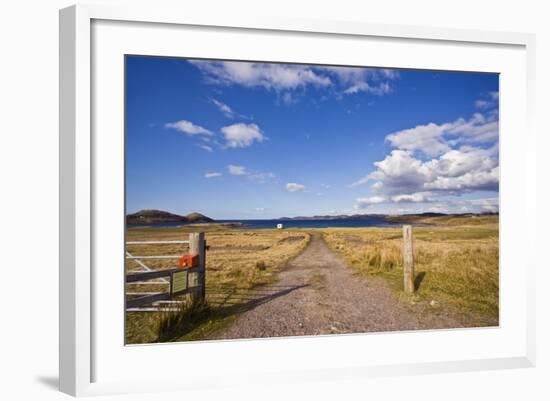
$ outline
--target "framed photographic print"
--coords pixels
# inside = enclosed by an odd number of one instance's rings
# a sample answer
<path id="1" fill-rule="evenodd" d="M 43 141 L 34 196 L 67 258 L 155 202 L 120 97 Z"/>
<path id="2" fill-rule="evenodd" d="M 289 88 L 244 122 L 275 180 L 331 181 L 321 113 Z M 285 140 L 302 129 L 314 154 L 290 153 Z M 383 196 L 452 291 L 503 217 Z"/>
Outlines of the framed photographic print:
<path id="1" fill-rule="evenodd" d="M 62 391 L 77 395 L 192 388 L 257 381 L 362 377 L 393 374 L 531 366 L 534 362 L 532 265 L 529 234 L 535 218 L 531 120 L 533 37 L 529 35 L 328 22 L 256 19 L 237 21 L 206 16 L 78 5 L 61 11 L 61 148 L 60 379 Z M 181 360 L 192 360 L 194 368 L 182 378 L 177 367 Z M 142 365 L 160 367 L 145 372 Z"/>

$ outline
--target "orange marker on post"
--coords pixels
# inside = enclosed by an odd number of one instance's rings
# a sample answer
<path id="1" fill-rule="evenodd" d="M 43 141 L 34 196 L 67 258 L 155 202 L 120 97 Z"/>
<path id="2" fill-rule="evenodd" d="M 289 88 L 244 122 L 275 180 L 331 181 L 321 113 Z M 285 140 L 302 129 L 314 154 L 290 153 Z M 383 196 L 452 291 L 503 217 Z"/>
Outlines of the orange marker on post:
<path id="1" fill-rule="evenodd" d="M 199 255 L 193 255 L 185 254 L 180 258 L 179 259 L 179 267 L 182 268 L 188 268 L 195 267 L 199 265 Z"/>

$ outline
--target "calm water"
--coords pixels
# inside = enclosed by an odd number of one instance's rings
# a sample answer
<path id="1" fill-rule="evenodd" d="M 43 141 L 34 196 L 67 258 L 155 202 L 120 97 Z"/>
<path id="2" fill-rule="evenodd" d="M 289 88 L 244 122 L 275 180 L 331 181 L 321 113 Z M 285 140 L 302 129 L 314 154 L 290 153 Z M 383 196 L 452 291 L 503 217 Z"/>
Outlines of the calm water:
<path id="1" fill-rule="evenodd" d="M 340 227 L 388 227 L 401 225 L 401 223 L 390 223 L 386 221 L 381 217 L 374 216 L 369 218 L 353 220 L 346 219 L 338 220 L 280 220 L 276 219 L 270 220 L 217 220 L 216 223 L 240 223 L 242 229 L 272 229 L 277 227 L 277 224 L 283 224 L 283 228 L 317 228 Z M 148 224 L 143 226 L 168 227 L 173 227 L 183 225 L 180 223 L 159 223 L 157 224 Z"/>

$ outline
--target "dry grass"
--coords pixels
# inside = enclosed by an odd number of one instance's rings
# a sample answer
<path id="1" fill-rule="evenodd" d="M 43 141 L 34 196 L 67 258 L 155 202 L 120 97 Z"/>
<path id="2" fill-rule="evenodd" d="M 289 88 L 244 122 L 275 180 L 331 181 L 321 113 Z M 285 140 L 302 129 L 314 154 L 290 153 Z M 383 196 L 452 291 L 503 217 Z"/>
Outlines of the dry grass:
<path id="1" fill-rule="evenodd" d="M 414 252 L 417 290 L 412 297 L 403 294 L 402 253 L 402 232 L 400 228 L 341 228 L 319 229 L 328 245 L 343 257 L 359 276 L 377 275 L 387 281 L 398 299 L 415 313 L 436 315 L 442 313 L 451 313 L 463 322 L 462 326 L 490 326 L 498 324 L 499 309 L 498 234 L 498 216 L 471 217 L 467 216 L 426 218 L 416 222 L 431 225 L 414 228 Z M 255 287 L 276 282 L 277 271 L 285 266 L 288 260 L 298 255 L 309 243 L 309 234 L 302 230 L 239 230 L 213 224 L 199 228 L 205 232 L 210 249 L 207 254 L 207 305 L 182 304 L 177 312 L 149 313 L 127 313 L 127 343 L 139 343 L 204 339 L 234 322 L 236 313 L 244 311 Z M 180 227 L 176 228 L 149 228 L 129 229 L 126 236 L 128 241 L 187 239 L 188 232 L 197 231 L 199 227 Z M 162 245 L 128 247 L 130 252 L 141 255 L 164 254 L 180 254 L 187 251 L 184 246 Z M 155 269 L 173 268 L 176 260 L 148 262 Z M 166 291 L 166 286 L 132 286 L 132 291 Z M 325 284 L 321 277 L 313 276 L 309 284 L 315 288 L 322 288 Z M 140 268 L 132 261 L 126 261 L 127 270 L 136 270 Z M 430 306 L 433 300 L 438 307 Z"/>
<path id="2" fill-rule="evenodd" d="M 401 215 L 399 216 L 392 216 L 387 218 L 388 221 L 397 223 L 408 224 L 426 224 L 440 226 L 461 226 L 484 225 L 490 225 L 497 221 L 498 221 L 498 215 L 455 215 L 433 216 L 411 215 Z"/>
<path id="3" fill-rule="evenodd" d="M 128 313 L 126 321 L 126 339 L 129 344 L 151 342 L 174 341 L 201 339 L 209 334 L 226 326 L 234 319 L 234 313 L 240 300 L 236 298 L 235 293 L 250 290 L 261 285 L 269 284 L 275 281 L 277 271 L 286 265 L 287 261 L 301 252 L 309 243 L 309 234 L 291 230 L 262 230 L 246 231 L 214 225 L 200 227 L 200 231 L 205 231 L 208 247 L 206 262 L 207 304 L 199 308 L 189 303 L 183 305 L 178 312 L 149 313 L 137 312 Z M 189 232 L 197 231 L 197 227 L 139 228 L 127 230 L 126 241 L 186 240 Z M 187 245 L 130 245 L 127 250 L 134 255 L 182 254 L 187 251 Z M 177 267 L 177 260 L 145 260 L 146 264 L 153 269 L 165 269 Z M 153 285 L 132 286 L 131 291 L 136 292 L 144 291 L 159 292 L 167 291 L 167 286 Z M 126 270 L 140 270 L 135 261 L 126 260 Z"/>
<path id="4" fill-rule="evenodd" d="M 483 223 L 476 219 L 474 224 L 463 224 L 471 219 L 459 217 L 457 221 L 431 217 L 440 225 L 414 228 L 414 251 L 417 292 L 412 296 L 405 296 L 402 292 L 403 285 L 402 264 L 402 233 L 400 229 L 384 228 L 334 229 L 323 230 L 325 240 L 333 250 L 341 254 L 352 268 L 360 275 L 377 275 L 387 279 L 399 298 L 419 311 L 428 312 L 431 308 L 422 307 L 430 304 L 439 305 L 454 311 L 464 321 L 465 325 L 478 326 L 498 325 L 499 307 L 499 275 L 498 266 L 499 254 L 498 231 L 498 216 L 483 217 Z"/>

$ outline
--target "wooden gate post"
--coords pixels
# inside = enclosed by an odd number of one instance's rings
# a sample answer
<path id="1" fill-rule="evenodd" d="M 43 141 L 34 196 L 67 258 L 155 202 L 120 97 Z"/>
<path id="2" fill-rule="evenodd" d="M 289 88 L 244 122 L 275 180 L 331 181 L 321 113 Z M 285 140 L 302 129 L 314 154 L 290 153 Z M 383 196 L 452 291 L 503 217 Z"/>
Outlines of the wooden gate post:
<path id="1" fill-rule="evenodd" d="M 200 268 L 198 273 L 190 274 L 189 277 L 189 287 L 203 286 L 203 287 L 198 295 L 195 293 L 191 294 L 194 301 L 200 300 L 204 302 L 205 288 L 205 237 L 203 232 L 198 233 L 189 233 L 189 255 L 199 255 L 199 266 Z"/>
<path id="2" fill-rule="evenodd" d="M 414 293 L 414 265 L 413 250 L 412 225 L 403 225 L 403 261 L 404 283 L 404 291 L 409 294 Z"/>

